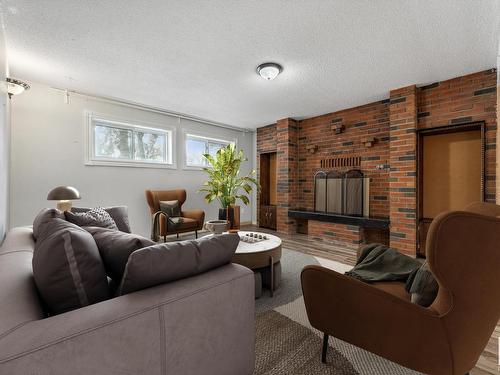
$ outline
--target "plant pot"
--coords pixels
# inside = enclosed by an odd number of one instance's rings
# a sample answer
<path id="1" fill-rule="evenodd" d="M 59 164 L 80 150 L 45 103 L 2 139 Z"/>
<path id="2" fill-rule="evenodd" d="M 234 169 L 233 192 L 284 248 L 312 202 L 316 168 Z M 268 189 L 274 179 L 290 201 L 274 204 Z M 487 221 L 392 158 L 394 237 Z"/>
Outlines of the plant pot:
<path id="1" fill-rule="evenodd" d="M 218 215 L 219 220 L 228 220 L 230 223 L 230 227 L 227 229 L 239 229 L 240 227 L 240 207 L 237 205 L 231 205 L 228 209 L 224 208 L 220 208 L 219 211 L 219 217 Z M 228 210 L 229 212 L 229 218 L 226 217 Z"/>
<path id="2" fill-rule="evenodd" d="M 204 225 L 205 229 L 213 233 L 214 234 L 220 234 L 227 230 L 229 226 L 229 224 L 227 220 L 210 220 L 212 221 L 207 221 Z"/>
<path id="3" fill-rule="evenodd" d="M 235 205 L 231 205 L 230 207 L 229 205 L 229 209 L 223 208 L 219 208 L 219 220 L 229 220 L 230 225 L 229 229 L 240 229 L 240 206 Z M 226 218 L 227 212 L 229 211 L 229 217 L 230 218 Z"/>

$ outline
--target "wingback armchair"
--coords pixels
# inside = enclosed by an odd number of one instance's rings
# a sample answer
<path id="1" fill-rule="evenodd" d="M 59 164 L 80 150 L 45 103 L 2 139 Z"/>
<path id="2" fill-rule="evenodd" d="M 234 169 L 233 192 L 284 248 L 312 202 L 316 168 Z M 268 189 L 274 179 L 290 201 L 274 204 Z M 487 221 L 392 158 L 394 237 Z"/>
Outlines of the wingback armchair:
<path id="1" fill-rule="evenodd" d="M 194 231 L 197 239 L 197 231 L 203 229 L 205 212 L 200 209 L 182 210 L 182 206 L 186 200 L 186 190 L 182 189 L 178 189 L 174 190 L 145 190 L 146 197 L 150 210 L 152 216 L 160 210 L 160 201 L 168 201 L 177 200 L 181 209 L 181 216 L 184 218 L 180 224 L 169 230 L 165 214 L 159 217 L 160 223 L 160 228 L 159 235 L 164 237 L 165 241 L 166 235 L 175 234 Z"/>
<path id="2" fill-rule="evenodd" d="M 434 302 L 427 308 L 411 303 L 409 295 L 405 292 L 403 283 L 387 282 L 368 284 L 325 268 L 313 265 L 305 267 L 301 275 L 304 300 L 311 325 L 324 333 L 322 359 L 325 363 L 328 346 L 328 334 L 407 367 L 427 374 L 438 375 L 464 375 L 473 368 L 486 345 L 500 317 L 500 206 L 486 203 L 476 203 L 462 211 L 446 212 L 436 217 L 429 228 L 426 252 L 430 269 L 439 285 L 439 292 Z"/>

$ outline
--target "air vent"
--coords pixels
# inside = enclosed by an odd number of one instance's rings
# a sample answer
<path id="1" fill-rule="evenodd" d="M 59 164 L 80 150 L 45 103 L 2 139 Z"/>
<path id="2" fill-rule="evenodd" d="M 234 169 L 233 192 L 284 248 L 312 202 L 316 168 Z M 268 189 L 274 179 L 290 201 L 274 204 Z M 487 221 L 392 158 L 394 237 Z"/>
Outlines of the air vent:
<path id="1" fill-rule="evenodd" d="M 328 158 L 320 160 L 320 168 L 346 168 L 361 167 L 361 156 L 349 156 L 351 157 L 346 157 Z"/>

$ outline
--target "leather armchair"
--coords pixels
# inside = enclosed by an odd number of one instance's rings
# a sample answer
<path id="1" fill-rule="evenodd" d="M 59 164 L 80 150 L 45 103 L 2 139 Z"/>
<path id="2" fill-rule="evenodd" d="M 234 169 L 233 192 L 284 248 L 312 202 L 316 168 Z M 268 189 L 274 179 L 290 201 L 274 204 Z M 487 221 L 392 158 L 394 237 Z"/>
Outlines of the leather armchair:
<path id="1" fill-rule="evenodd" d="M 411 303 L 409 295 L 405 292 L 403 283 L 387 282 L 368 284 L 319 266 L 308 266 L 303 269 L 301 277 L 304 298 L 308 317 L 312 326 L 324 333 L 322 359 L 325 363 L 329 335 L 333 336 L 412 369 L 432 375 L 463 375 L 473 368 L 489 339 L 500 317 L 500 206 L 487 203 L 476 203 L 462 211 L 446 212 L 436 217 L 430 227 L 427 244 L 427 259 L 431 270 L 439 285 L 439 292 L 433 304 L 427 308 Z"/>
<path id="2" fill-rule="evenodd" d="M 181 208 L 181 215 L 185 220 L 174 230 L 169 231 L 165 216 L 161 215 L 159 219 L 160 221 L 160 231 L 159 235 L 165 237 L 170 234 L 176 234 L 194 231 L 197 238 L 197 231 L 202 229 L 204 224 L 205 213 L 202 209 L 182 210 L 182 206 L 186 200 L 186 190 L 182 189 L 177 189 L 175 190 L 145 190 L 146 197 L 150 210 L 152 216 L 160 210 L 160 201 L 165 201 L 178 200 Z"/>

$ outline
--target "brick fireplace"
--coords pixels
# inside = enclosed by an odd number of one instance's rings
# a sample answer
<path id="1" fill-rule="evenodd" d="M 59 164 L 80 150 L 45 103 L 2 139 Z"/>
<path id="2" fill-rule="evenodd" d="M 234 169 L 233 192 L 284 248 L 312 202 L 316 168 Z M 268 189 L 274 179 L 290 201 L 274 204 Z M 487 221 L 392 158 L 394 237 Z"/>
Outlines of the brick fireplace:
<path id="1" fill-rule="evenodd" d="M 414 85 L 389 91 L 387 99 L 365 105 L 298 121 L 288 118 L 279 120 L 275 123 L 257 130 L 257 153 L 277 152 L 277 231 L 286 233 L 305 232 L 315 239 L 337 243 L 355 249 L 365 242 L 375 241 L 384 242 L 408 254 L 415 255 L 417 248 L 417 135 L 419 130 L 477 122 L 484 123 L 485 168 L 484 195 L 486 201 L 495 202 L 496 184 L 496 94 L 497 76 L 496 68 L 420 87 Z M 314 175 L 319 171 L 336 171 L 345 172 L 354 168 L 370 179 L 368 200 L 369 218 L 362 219 L 337 217 L 331 218 L 306 216 L 295 211 L 314 211 Z"/>

